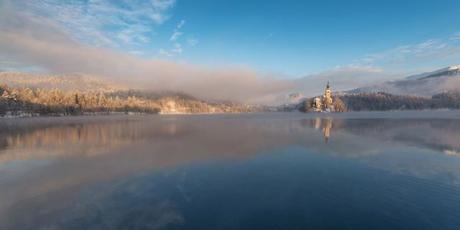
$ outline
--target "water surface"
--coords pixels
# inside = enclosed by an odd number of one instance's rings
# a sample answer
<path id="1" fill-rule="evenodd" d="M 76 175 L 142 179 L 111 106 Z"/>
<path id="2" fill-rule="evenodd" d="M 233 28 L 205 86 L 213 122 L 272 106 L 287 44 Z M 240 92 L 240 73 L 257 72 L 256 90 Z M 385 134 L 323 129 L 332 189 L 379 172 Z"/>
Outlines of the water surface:
<path id="1" fill-rule="evenodd" d="M 360 113 L 338 114 L 309 114 L 287 113 L 197 116 L 118 116 L 6 119 L 0 120 L 0 229 L 458 229 L 460 225 L 460 112 L 438 112 Z"/>

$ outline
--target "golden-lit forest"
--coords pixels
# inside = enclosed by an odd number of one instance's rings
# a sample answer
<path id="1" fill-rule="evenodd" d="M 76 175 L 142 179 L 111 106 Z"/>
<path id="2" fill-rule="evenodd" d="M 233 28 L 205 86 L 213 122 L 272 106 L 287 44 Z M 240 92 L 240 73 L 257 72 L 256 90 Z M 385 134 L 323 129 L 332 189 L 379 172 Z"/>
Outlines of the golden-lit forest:
<path id="1" fill-rule="evenodd" d="M 255 109 L 250 106 L 233 103 L 209 103 L 186 95 L 174 93 L 153 93 L 130 90 L 109 92 L 97 91 L 80 91 L 74 90 L 68 91 L 57 89 L 46 89 L 22 87 L 13 88 L 6 85 L 0 85 L 0 115 L 24 116 L 43 115 L 77 115 L 89 113 L 102 113 L 121 112 L 126 113 L 133 112 L 154 114 L 161 113 L 218 113 L 249 112 Z"/>

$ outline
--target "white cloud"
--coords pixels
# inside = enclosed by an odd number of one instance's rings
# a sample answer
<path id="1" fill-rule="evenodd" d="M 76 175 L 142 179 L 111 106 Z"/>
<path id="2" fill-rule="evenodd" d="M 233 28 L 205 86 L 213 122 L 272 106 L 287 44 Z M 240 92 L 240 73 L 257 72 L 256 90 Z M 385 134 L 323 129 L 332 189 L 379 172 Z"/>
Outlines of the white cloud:
<path id="1" fill-rule="evenodd" d="M 357 60 L 356 63 L 363 65 L 376 65 L 391 69 L 404 69 L 407 71 L 411 71 L 414 66 L 423 66 L 423 65 L 431 67 L 434 62 L 439 63 L 453 63 L 460 58 L 460 46 L 454 42 L 457 38 L 460 39 L 459 34 L 456 34 L 446 39 L 430 39 L 419 43 L 400 46 L 378 53 L 367 55 Z"/>
<path id="2" fill-rule="evenodd" d="M 39 17 L 43 17 L 53 21 L 74 39 L 87 44 L 101 47 L 118 48 L 123 48 L 128 46 L 137 47 L 151 42 L 150 36 L 154 31 L 155 27 L 163 23 L 170 18 L 169 12 L 175 5 L 175 0 L 141 0 L 137 1 L 119 0 L 120 1 L 106 0 L 70 1 L 48 0 L 39 1 L 17 0 L 11 2 L 15 7 L 25 13 Z"/>
<path id="3" fill-rule="evenodd" d="M 181 20 L 177 25 L 176 27 L 177 29 L 181 29 L 185 24 L 185 20 Z"/>
<path id="4" fill-rule="evenodd" d="M 162 11 L 166 10 L 174 5 L 176 1 L 174 0 L 151 0 L 151 3 L 154 9 L 158 11 Z"/>
<path id="5" fill-rule="evenodd" d="M 170 51 L 177 54 L 181 54 L 183 51 L 182 47 L 180 43 L 175 43 L 173 49 Z"/>
<path id="6" fill-rule="evenodd" d="M 170 52 L 163 49 L 160 49 L 158 52 L 159 57 L 160 56 L 171 57 L 174 55 L 170 53 Z"/>
<path id="7" fill-rule="evenodd" d="M 149 13 L 150 18 L 154 20 L 157 24 L 161 24 L 171 17 L 165 12 L 174 6 L 175 4 L 175 0 L 153 0 L 151 1 L 152 5 L 152 9 Z"/>
<path id="8" fill-rule="evenodd" d="M 177 41 L 180 37 L 181 35 L 182 37 L 183 33 L 180 29 L 185 25 L 185 20 L 181 20 L 176 26 L 173 32 L 173 33 L 170 38 L 170 41 Z"/>
<path id="9" fill-rule="evenodd" d="M 170 41 L 174 41 L 178 40 L 178 39 L 182 34 L 183 36 L 183 33 L 179 31 L 174 31 L 170 38 Z"/>
<path id="10" fill-rule="evenodd" d="M 129 53 L 137 56 L 141 56 L 145 54 L 143 51 L 139 50 L 133 50 L 129 51 Z"/>
<path id="11" fill-rule="evenodd" d="M 186 39 L 188 40 L 186 41 L 189 46 L 194 47 L 197 45 L 198 45 L 199 41 L 195 38 L 194 37 L 190 37 Z"/>
<path id="12" fill-rule="evenodd" d="M 148 43 L 152 40 L 147 36 L 145 34 L 149 33 L 149 30 L 142 26 L 130 26 L 129 28 L 123 29 L 122 29 L 116 34 L 117 38 L 125 44 L 139 45 L 141 44 Z"/>
<path id="13" fill-rule="evenodd" d="M 169 40 L 172 44 L 173 47 L 168 51 L 163 50 L 165 49 L 160 49 L 159 54 L 160 56 L 169 57 L 173 57 L 173 56 L 182 54 L 183 50 L 182 45 L 179 41 L 180 37 L 184 34 L 181 30 L 182 28 L 185 24 L 185 20 L 182 20 L 178 22 Z"/>
<path id="14" fill-rule="evenodd" d="M 460 32 L 459 32 L 455 34 L 450 37 L 450 40 L 453 41 L 460 41 Z"/>

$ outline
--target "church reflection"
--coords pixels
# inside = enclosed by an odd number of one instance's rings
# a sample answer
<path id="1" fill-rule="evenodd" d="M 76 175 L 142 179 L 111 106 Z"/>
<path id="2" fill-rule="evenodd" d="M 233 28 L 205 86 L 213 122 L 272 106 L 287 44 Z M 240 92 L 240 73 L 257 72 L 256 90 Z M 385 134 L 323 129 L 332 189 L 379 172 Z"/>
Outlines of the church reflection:
<path id="1" fill-rule="evenodd" d="M 324 138 L 324 142 L 327 144 L 329 141 L 331 134 L 331 130 L 333 127 L 333 119 L 329 117 L 328 118 L 324 118 L 316 117 L 316 118 L 311 120 L 312 124 L 312 128 L 313 126 L 315 130 L 321 130 L 323 133 Z"/>

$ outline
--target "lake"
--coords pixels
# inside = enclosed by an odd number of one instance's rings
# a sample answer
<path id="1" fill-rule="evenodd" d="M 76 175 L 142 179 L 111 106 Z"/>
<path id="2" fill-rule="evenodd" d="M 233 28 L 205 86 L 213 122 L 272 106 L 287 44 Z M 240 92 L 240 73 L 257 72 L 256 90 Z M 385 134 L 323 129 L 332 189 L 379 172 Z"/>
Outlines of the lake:
<path id="1" fill-rule="evenodd" d="M 400 112 L 323 114 L 279 113 L 219 115 L 103 116 L 0 119 L 0 229 L 242 229 L 460 229 L 460 112 L 450 111 L 432 112 Z"/>

